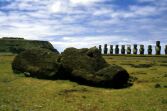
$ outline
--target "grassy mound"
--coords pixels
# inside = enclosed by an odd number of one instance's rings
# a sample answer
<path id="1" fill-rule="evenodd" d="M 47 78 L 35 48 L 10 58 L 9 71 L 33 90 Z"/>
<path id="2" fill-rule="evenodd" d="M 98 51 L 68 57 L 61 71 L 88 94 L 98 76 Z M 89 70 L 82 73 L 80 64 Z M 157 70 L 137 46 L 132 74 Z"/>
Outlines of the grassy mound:
<path id="1" fill-rule="evenodd" d="M 47 41 L 31 40 L 27 40 L 23 38 L 4 38 L 6 37 L 2 38 L 2 40 L 0 37 L 0 53 L 10 52 L 13 53 L 19 53 L 28 49 L 37 48 L 42 48 L 50 50 L 55 52 L 57 53 L 59 52 L 55 49 L 54 48 L 51 43 Z"/>

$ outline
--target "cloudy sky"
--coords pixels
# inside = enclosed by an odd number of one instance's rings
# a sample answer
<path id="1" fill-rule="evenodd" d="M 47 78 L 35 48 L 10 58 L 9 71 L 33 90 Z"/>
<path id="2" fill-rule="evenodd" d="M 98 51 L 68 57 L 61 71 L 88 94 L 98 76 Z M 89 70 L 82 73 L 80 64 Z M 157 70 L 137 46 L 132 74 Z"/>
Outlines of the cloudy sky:
<path id="1" fill-rule="evenodd" d="M 48 40 L 60 51 L 67 47 L 75 47 L 79 48 L 84 47 L 89 47 L 101 44 L 102 46 L 104 43 L 118 45 L 125 44 L 150 44 L 154 45 L 156 40 L 162 41 L 162 45 L 167 44 L 167 0 L 0 0 L 0 37 L 6 36 L 23 37 L 27 39 Z"/>

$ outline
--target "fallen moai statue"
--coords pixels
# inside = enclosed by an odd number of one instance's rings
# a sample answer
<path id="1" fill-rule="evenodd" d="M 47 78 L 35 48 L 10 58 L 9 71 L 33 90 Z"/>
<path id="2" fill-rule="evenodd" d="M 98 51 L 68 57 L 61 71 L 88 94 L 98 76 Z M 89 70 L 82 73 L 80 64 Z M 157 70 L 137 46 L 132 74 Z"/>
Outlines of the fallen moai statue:
<path id="1" fill-rule="evenodd" d="M 116 65 L 111 65 L 106 62 L 97 48 L 94 47 L 89 49 L 85 48 L 81 49 L 71 48 L 66 48 L 62 54 L 57 54 L 48 50 L 44 49 L 33 49 L 25 51 L 16 56 L 12 64 L 12 69 L 13 67 L 14 72 L 19 72 L 24 73 L 27 75 L 34 77 L 46 79 L 68 79 L 76 82 L 80 84 L 83 84 L 93 86 L 103 87 L 120 88 L 127 87 L 129 78 L 129 75 L 127 71 L 121 67 Z"/>

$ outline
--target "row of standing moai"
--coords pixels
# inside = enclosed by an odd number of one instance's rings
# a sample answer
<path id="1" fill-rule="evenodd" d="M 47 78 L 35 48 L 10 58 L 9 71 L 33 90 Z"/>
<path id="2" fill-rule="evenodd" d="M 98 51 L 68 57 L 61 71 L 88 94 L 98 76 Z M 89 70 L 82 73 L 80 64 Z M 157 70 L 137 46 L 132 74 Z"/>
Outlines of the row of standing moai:
<path id="1" fill-rule="evenodd" d="M 115 54 L 119 54 L 120 50 L 121 52 L 121 54 L 125 54 L 127 51 L 127 54 L 132 54 L 132 52 L 131 45 L 127 45 L 127 50 L 125 49 L 125 45 L 123 45 L 121 46 L 121 50 L 119 49 L 119 45 L 116 45 L 115 50 Z M 161 55 L 161 48 L 160 41 L 156 41 L 156 44 L 155 49 L 156 55 Z M 139 54 L 144 55 L 145 49 L 144 50 L 144 45 L 140 45 Z M 138 49 L 137 44 L 134 44 L 133 49 L 133 54 L 138 54 Z M 147 48 L 148 55 L 152 55 L 152 50 L 153 52 L 152 45 L 148 45 L 148 50 Z M 109 55 L 110 54 L 114 54 L 114 50 L 113 45 L 110 45 Z M 108 48 L 106 43 L 104 46 L 104 54 L 108 54 Z M 102 54 L 102 47 L 103 46 L 99 45 L 99 50 Z M 167 44 L 165 47 L 165 53 L 167 56 Z"/>

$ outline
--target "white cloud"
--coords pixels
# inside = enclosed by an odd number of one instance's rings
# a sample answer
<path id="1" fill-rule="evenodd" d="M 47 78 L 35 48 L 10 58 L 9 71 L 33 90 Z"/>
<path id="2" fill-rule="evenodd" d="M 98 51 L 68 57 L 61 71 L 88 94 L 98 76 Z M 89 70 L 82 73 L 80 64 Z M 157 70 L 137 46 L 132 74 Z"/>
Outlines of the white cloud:
<path id="1" fill-rule="evenodd" d="M 157 0 L 155 0 L 137 0 L 140 2 L 153 2 Z"/>
<path id="2" fill-rule="evenodd" d="M 117 42 L 121 40 L 125 42 L 127 41 L 131 41 L 129 40 L 131 39 L 124 36 L 115 35 L 111 36 L 110 35 L 108 36 L 103 35 L 101 36 L 91 36 L 87 37 L 83 36 L 73 37 L 63 37 L 58 41 L 52 41 L 51 43 L 56 47 L 61 47 L 61 49 L 59 50 L 64 51 L 62 50 L 68 47 L 84 48 L 83 47 L 89 48 L 94 46 L 103 45 L 107 43 L 108 44 L 114 44 L 119 43 Z"/>
<path id="3" fill-rule="evenodd" d="M 61 13 L 66 12 L 70 10 L 69 3 L 70 2 L 59 0 L 58 0 L 54 2 L 50 5 L 52 6 L 48 5 L 49 10 L 53 13 Z"/>
<path id="4" fill-rule="evenodd" d="M 131 6 L 130 9 L 133 13 L 137 15 L 139 15 L 143 16 L 141 15 L 145 16 L 146 14 L 146 16 L 151 15 L 158 13 L 158 11 L 156 7 L 152 6 Z"/>
<path id="5" fill-rule="evenodd" d="M 73 4 L 81 4 L 86 5 L 90 4 L 101 1 L 102 0 L 71 0 L 69 1 Z"/>
<path id="6" fill-rule="evenodd" d="M 50 5 L 48 5 L 49 10 L 53 13 L 72 13 L 74 10 L 76 12 L 75 8 L 78 7 L 82 6 L 81 5 L 85 7 L 90 8 L 90 4 L 91 5 L 97 2 L 99 2 L 102 0 L 59 0 L 55 1 L 52 1 Z"/>
<path id="7" fill-rule="evenodd" d="M 98 16 L 108 14 L 114 13 L 114 10 L 106 8 L 101 8 L 97 10 L 97 8 L 93 13 L 93 15 Z"/>

